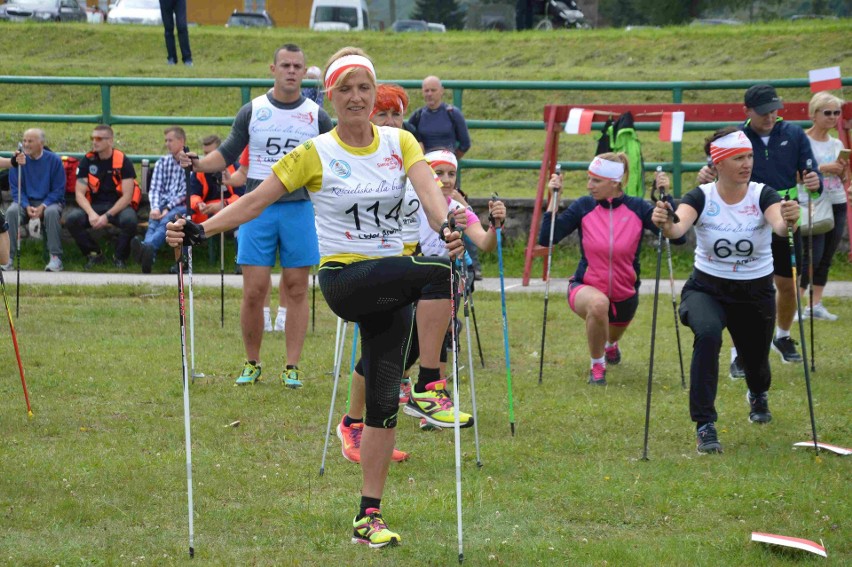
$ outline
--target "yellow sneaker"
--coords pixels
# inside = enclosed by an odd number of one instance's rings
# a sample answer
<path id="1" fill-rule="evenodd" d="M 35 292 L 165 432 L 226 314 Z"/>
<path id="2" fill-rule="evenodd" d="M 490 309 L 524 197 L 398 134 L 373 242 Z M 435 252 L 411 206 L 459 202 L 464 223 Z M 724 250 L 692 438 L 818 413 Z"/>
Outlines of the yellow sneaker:
<path id="1" fill-rule="evenodd" d="M 425 393 L 418 393 L 412 388 L 409 400 L 403 408 L 404 413 L 411 416 L 424 419 L 431 425 L 442 428 L 454 428 L 454 408 L 453 403 L 446 389 L 446 380 L 440 380 L 427 384 Z M 459 411 L 459 418 L 460 429 L 472 426 L 474 422 L 472 415 Z"/>
<path id="2" fill-rule="evenodd" d="M 389 545 L 396 545 L 401 542 L 401 537 L 396 533 L 391 531 L 387 526 L 382 517 L 381 512 L 378 508 L 367 508 L 367 515 L 360 519 L 353 520 L 353 532 L 352 543 L 356 543 L 368 545 L 372 548 L 380 548 Z"/>

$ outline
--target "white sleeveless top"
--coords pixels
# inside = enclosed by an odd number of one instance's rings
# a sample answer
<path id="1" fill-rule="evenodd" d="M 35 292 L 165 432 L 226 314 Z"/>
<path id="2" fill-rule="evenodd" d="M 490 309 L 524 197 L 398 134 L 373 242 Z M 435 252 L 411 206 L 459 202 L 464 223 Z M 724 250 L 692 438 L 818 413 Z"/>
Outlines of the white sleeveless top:
<path id="1" fill-rule="evenodd" d="M 405 245 L 416 244 L 420 241 L 420 227 L 422 223 L 419 213 L 422 208 L 420 201 L 410 181 L 407 181 L 403 207 L 403 214 L 400 220 L 402 225 L 402 239 Z"/>
<path id="2" fill-rule="evenodd" d="M 438 233 L 431 228 L 425 213 L 422 209 L 419 211 L 420 221 L 420 242 L 422 254 L 426 256 L 448 257 L 449 252 L 445 244 L 440 238 Z M 457 201 L 450 198 L 448 206 L 448 212 L 460 208 L 466 208 Z"/>
<path id="3" fill-rule="evenodd" d="M 376 151 L 366 155 L 355 155 L 345 150 L 329 132 L 312 140 L 322 164 L 322 189 L 310 195 L 318 218 L 317 229 L 320 253 L 324 257 L 342 254 L 357 254 L 370 257 L 400 256 L 403 249 L 401 222 L 405 194 L 406 178 L 398 129 L 381 127 L 378 129 L 379 143 Z"/>
<path id="4" fill-rule="evenodd" d="M 307 99 L 295 109 L 280 109 L 271 104 L 266 93 L 252 100 L 252 114 L 249 126 L 249 169 L 247 178 L 264 181 L 272 172 L 270 167 L 292 150 L 307 140 L 319 136 L 319 107 L 314 101 Z"/>
<path id="5" fill-rule="evenodd" d="M 773 258 L 771 248 L 772 229 L 760 207 L 760 198 L 764 184 L 750 182 L 745 198 L 737 204 L 725 204 L 718 193 L 715 182 L 698 186 L 705 196 L 705 204 L 695 224 L 697 244 L 695 252 L 695 267 L 702 272 L 721 278 L 735 280 L 751 280 L 773 274 Z"/>

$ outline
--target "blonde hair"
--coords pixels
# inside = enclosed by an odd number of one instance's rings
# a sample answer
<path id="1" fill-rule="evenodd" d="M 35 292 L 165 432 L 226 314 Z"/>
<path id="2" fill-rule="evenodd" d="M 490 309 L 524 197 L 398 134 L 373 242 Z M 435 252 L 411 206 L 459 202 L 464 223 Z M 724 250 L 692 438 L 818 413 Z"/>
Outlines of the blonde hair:
<path id="1" fill-rule="evenodd" d="M 332 55 L 328 60 L 323 71 L 322 79 L 324 84 L 325 79 L 332 64 L 337 60 L 343 57 L 351 55 L 358 55 L 367 58 L 372 63 L 371 59 L 362 49 L 352 46 L 348 46 L 342 48 Z M 350 75 L 358 70 L 358 68 L 353 67 L 340 74 L 334 84 L 330 86 L 326 86 L 326 92 L 329 93 L 340 86 Z M 368 79 L 375 89 L 377 85 L 376 79 L 371 73 L 367 73 Z"/>
<path id="2" fill-rule="evenodd" d="M 610 161 L 620 161 L 624 167 L 624 173 L 622 179 L 619 183 L 620 188 L 627 185 L 629 176 L 629 160 L 625 153 L 621 152 L 616 153 L 614 152 L 607 152 L 595 157 Z"/>
<path id="3" fill-rule="evenodd" d="M 809 114 L 811 118 L 814 118 L 817 112 L 827 106 L 833 104 L 843 107 L 844 101 L 840 98 L 826 91 L 822 91 L 814 95 L 810 101 L 808 107 Z"/>

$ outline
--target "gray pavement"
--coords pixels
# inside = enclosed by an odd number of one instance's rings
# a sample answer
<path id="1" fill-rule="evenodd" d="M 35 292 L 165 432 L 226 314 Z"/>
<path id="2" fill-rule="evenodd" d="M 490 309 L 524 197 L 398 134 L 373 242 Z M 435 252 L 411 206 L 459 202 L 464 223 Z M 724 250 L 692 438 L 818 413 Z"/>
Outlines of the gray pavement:
<path id="1" fill-rule="evenodd" d="M 21 271 L 21 284 L 26 285 L 103 285 L 114 284 L 129 285 L 176 286 L 176 276 L 167 274 L 145 274 L 129 272 L 121 273 L 60 272 L 55 273 L 36 271 Z M 508 293 L 544 293 L 546 284 L 539 278 L 531 279 L 528 286 L 523 286 L 520 278 L 505 278 L 505 288 Z M 825 291 L 826 297 L 852 297 L 852 282 L 841 282 L 829 281 Z M 218 287 L 220 283 L 220 274 L 194 274 L 193 285 L 203 287 Z M 499 278 L 486 278 L 476 284 L 476 289 L 487 291 L 500 292 Z M 555 279 L 551 282 L 550 293 L 564 295 L 567 291 L 567 279 Z M 242 284 L 242 276 L 227 273 L 225 277 L 225 285 L 229 287 L 240 288 Z M 654 294 L 654 279 L 644 279 L 641 285 L 640 294 Z M 15 284 L 15 271 L 3 273 L 8 287 Z M 668 278 L 664 278 L 661 282 L 660 293 L 665 295 L 670 294 Z M 676 280 L 675 285 L 678 295 L 685 280 Z"/>

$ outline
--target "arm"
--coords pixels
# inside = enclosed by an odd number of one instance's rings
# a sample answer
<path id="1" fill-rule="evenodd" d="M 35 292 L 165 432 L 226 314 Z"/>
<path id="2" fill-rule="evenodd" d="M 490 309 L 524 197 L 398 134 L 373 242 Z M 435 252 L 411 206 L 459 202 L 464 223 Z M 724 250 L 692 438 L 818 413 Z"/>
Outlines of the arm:
<path id="1" fill-rule="evenodd" d="M 476 222 L 466 228 L 465 233 L 478 248 L 483 251 L 490 252 L 496 249 L 497 244 L 496 231 L 493 225 L 489 230 L 485 230 L 480 222 Z M 489 202 L 489 214 L 497 224 L 501 225 L 505 222 L 506 216 L 506 209 L 504 203 L 498 200 L 493 200 Z"/>
<path id="2" fill-rule="evenodd" d="M 452 120 L 454 127 L 456 140 L 458 145 L 455 151 L 457 158 L 461 159 L 461 157 L 471 148 L 471 140 L 464 116 L 457 108 L 455 108 L 449 113 L 458 113 L 454 120 Z"/>
<path id="3" fill-rule="evenodd" d="M 64 203 L 66 188 L 66 178 L 65 171 L 62 165 L 62 161 L 58 157 L 52 163 L 50 175 L 50 189 L 47 196 L 42 204 L 43 207 L 57 203 Z"/>
<path id="4" fill-rule="evenodd" d="M 813 153 L 809 139 L 803 130 L 799 129 L 799 145 L 800 149 L 799 156 L 798 171 L 811 170 L 803 176 L 802 181 L 809 192 L 822 194 L 823 189 L 823 182 L 822 175 L 819 171 L 818 163 Z M 810 162 L 810 167 L 807 166 Z"/>
<path id="5" fill-rule="evenodd" d="M 424 209 L 431 228 L 437 232 L 447 219 L 447 208 L 446 201 L 435 183 L 433 172 L 423 159 L 411 165 L 407 174 Z"/>
<path id="6" fill-rule="evenodd" d="M 113 216 L 119 213 L 129 206 L 130 206 L 133 195 L 134 183 L 134 178 L 127 178 L 121 180 L 122 193 L 120 197 L 106 213 L 105 217 Z"/>
<path id="7" fill-rule="evenodd" d="M 153 220 L 158 220 L 162 218 L 161 207 L 164 205 L 161 202 L 161 195 L 164 183 L 164 171 L 165 167 L 163 157 L 156 162 L 153 170 L 150 184 L 148 190 L 148 195 L 150 207 L 149 218 Z M 123 191 L 124 189 L 123 179 L 122 184 Z"/>
<path id="8" fill-rule="evenodd" d="M 256 217 L 269 205 L 276 201 L 289 191 L 284 185 L 273 173 L 255 189 L 224 209 L 219 213 L 205 221 L 202 225 L 207 236 L 211 236 L 234 228 Z M 171 227 L 174 223 L 170 223 L 166 226 Z M 169 233 L 173 229 L 169 228 Z"/>
<path id="9" fill-rule="evenodd" d="M 672 209 L 670 202 L 657 201 L 651 217 L 652 222 L 661 229 L 665 237 L 673 240 L 683 237 L 690 227 L 694 224 L 698 217 L 698 212 L 691 206 L 682 202 L 674 212 L 679 217 L 680 222 L 676 224 L 673 222 Z"/>
<path id="10" fill-rule="evenodd" d="M 0 264 L 5 265 L 9 263 L 10 257 L 10 240 L 6 224 L 5 218 L 2 212 L 0 212 Z"/>
<path id="11" fill-rule="evenodd" d="M 765 210 L 764 215 L 767 221 L 776 235 L 782 237 L 788 236 L 788 228 L 792 228 L 795 232 L 797 228 L 800 211 L 800 206 L 796 200 L 785 200 L 780 202 L 772 204 Z"/>

